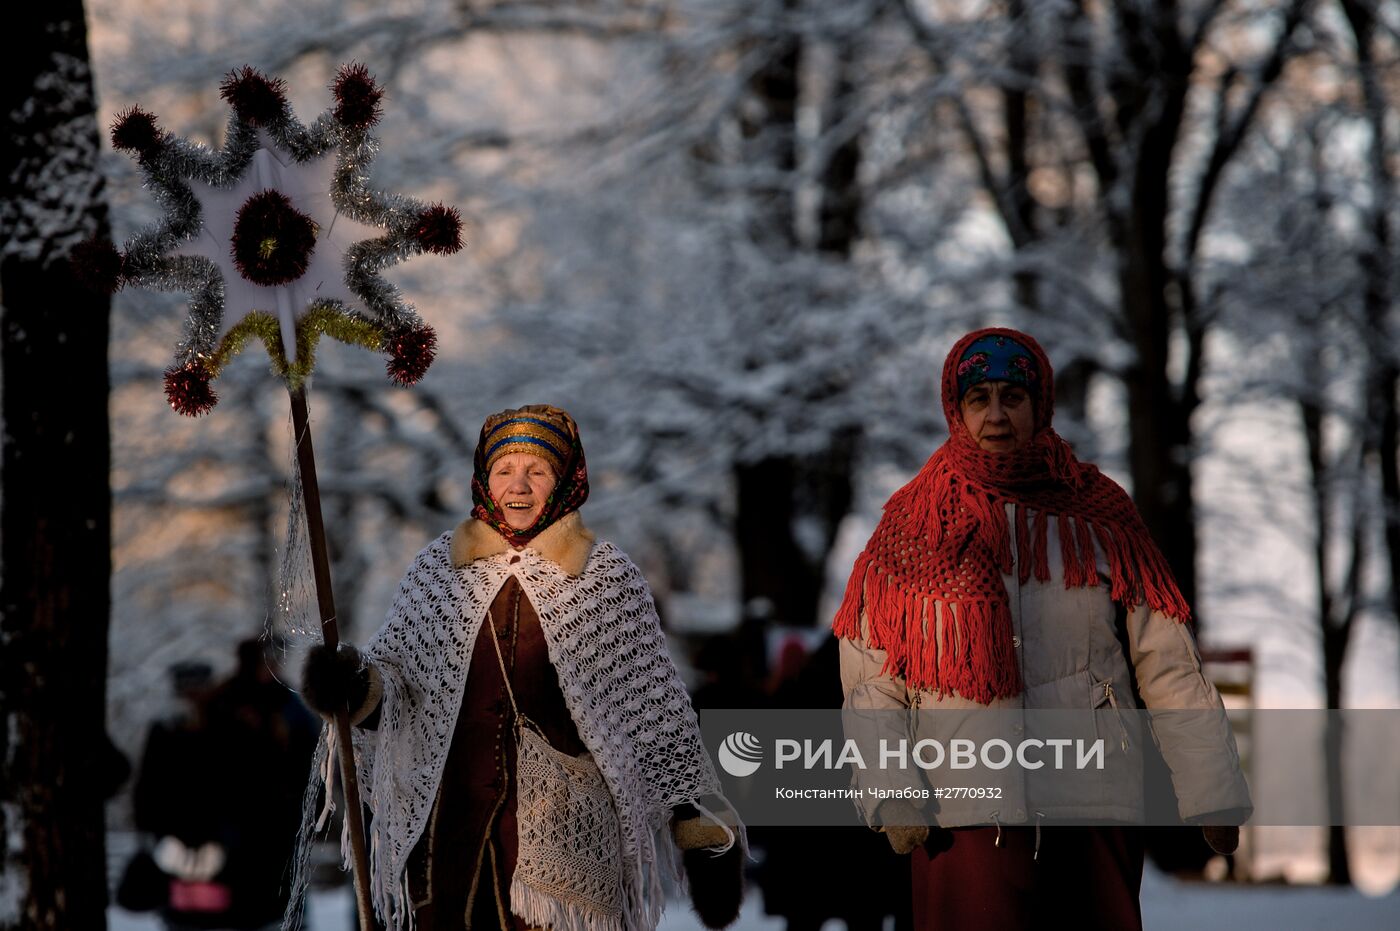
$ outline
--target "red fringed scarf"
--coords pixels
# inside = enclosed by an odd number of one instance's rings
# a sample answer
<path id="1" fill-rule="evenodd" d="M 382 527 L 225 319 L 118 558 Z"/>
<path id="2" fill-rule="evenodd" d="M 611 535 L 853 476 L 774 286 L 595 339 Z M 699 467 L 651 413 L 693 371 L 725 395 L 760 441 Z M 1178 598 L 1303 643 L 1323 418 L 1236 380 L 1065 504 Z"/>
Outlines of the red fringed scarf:
<path id="1" fill-rule="evenodd" d="M 1091 464 L 1081 463 L 1050 426 L 1053 413 L 1053 374 L 1048 358 L 1033 338 L 1012 329 L 990 328 L 968 334 L 953 347 L 944 365 L 941 396 L 951 435 L 912 480 L 890 497 L 876 530 L 856 561 L 833 625 L 836 636 L 859 639 L 862 610 L 869 616 L 868 646 L 888 651 L 885 673 L 902 676 L 910 688 L 955 693 L 983 704 L 1019 694 L 1023 688 L 1012 642 L 1012 620 L 1002 575 L 1017 571 L 1020 582 L 1050 579 L 1047 545 L 1049 521 L 1056 520 L 1066 588 L 1099 585 L 1094 540 L 1107 556 L 1111 574 L 1111 598 L 1131 608 L 1145 600 L 1151 607 L 1184 623 L 1191 615 L 1168 566 L 1126 491 Z M 982 451 L 963 424 L 957 396 L 957 364 L 971 342 L 986 335 L 1005 335 L 1032 351 L 1042 376 L 1033 391 L 1036 433 L 1026 447 L 1007 454 Z M 936 605 L 941 605 L 944 629 L 940 648 L 933 627 Z M 1007 523 L 1006 504 L 1014 505 L 1014 528 Z M 1019 559 L 1013 562 L 1010 538 L 1014 531 Z"/>

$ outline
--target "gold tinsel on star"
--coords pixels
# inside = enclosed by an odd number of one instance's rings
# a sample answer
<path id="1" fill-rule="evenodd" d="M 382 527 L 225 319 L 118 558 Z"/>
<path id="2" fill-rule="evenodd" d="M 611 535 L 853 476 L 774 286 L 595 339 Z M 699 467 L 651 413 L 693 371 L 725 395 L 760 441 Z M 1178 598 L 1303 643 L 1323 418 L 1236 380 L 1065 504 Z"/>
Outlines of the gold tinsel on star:
<path id="1" fill-rule="evenodd" d="M 316 347 L 321 337 L 327 335 L 342 342 L 353 344 L 377 352 L 384 348 L 388 336 L 384 329 L 362 318 L 347 317 L 336 304 L 321 303 L 314 305 L 298 322 L 296 328 L 296 363 L 288 365 L 282 346 L 280 327 L 276 316 L 263 311 L 253 311 L 227 332 L 205 364 L 211 377 L 217 377 L 230 360 L 241 351 L 252 338 L 261 340 L 272 362 L 273 371 L 284 379 L 292 391 L 301 386 L 314 367 Z"/>

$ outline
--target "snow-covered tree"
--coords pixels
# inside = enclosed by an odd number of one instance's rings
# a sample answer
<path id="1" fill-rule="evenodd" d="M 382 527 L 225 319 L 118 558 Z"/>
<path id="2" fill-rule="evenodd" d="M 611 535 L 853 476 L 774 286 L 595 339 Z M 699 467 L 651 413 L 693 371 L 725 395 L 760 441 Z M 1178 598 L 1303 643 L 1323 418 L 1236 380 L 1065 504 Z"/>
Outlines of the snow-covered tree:
<path id="1" fill-rule="evenodd" d="M 0 804 L 0 928 L 89 929 L 105 927 L 106 886 L 103 802 L 115 788 L 105 724 L 110 558 L 109 430 L 107 412 L 109 297 L 86 290 L 74 280 L 69 263 L 80 243 L 105 232 L 107 217 L 98 159 L 98 126 L 83 7 L 79 0 L 63 0 L 14 11 L 7 25 L 8 77 L 0 94 L 6 143 L 0 161 L 0 241 L 0 329 L 3 377 L 3 487 L 0 522 Z"/>

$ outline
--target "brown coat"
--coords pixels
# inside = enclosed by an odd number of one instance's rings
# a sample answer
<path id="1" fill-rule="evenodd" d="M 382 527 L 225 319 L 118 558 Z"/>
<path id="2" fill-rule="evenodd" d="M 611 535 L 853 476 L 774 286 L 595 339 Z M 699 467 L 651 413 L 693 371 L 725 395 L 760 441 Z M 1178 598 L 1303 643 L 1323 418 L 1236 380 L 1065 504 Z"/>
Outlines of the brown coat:
<path id="1" fill-rule="evenodd" d="M 408 875 L 419 931 L 459 931 L 466 926 L 526 930 L 526 922 L 509 912 L 509 887 L 517 856 L 516 800 L 516 752 L 511 701 L 502 674 L 503 661 L 518 710 L 537 725 L 555 749 L 575 756 L 586 751 L 566 706 L 536 611 L 514 577 L 507 580 L 489 608 L 489 619 L 502 650 L 499 659 L 488 628 L 484 629 L 469 665 L 465 691 L 429 826 L 410 857 Z M 585 560 L 591 537 L 577 520 L 565 520 L 539 537 L 534 545 L 543 555 L 553 555 L 566 569 L 575 564 L 580 551 Z M 484 555 L 494 555 L 502 538 L 473 521 L 459 527 L 453 543 L 454 561 L 469 562 Z"/>

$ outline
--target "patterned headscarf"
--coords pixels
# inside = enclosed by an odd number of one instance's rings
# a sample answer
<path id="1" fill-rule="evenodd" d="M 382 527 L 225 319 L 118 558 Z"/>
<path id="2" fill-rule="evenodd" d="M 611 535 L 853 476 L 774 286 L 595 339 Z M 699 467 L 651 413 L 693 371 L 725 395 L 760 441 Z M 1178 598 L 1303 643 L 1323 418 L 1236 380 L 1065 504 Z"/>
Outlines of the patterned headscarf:
<path id="1" fill-rule="evenodd" d="M 1030 349 L 1012 337 L 1001 335 L 987 335 L 973 341 L 962 354 L 956 370 L 958 400 L 962 398 L 971 387 L 985 381 L 1005 381 L 1020 385 L 1035 394 L 1042 379 L 1041 370 Z"/>
<path id="2" fill-rule="evenodd" d="M 1002 576 L 1017 572 L 1020 582 L 1049 581 L 1048 522 L 1056 520 L 1066 588 L 1099 586 L 1095 541 L 1106 555 L 1111 575 L 1111 598 L 1130 608 L 1145 601 L 1154 609 L 1185 623 L 1191 614 L 1162 555 L 1126 492 L 1091 464 L 1081 463 L 1052 427 L 1054 395 L 1052 366 L 1035 339 L 1014 330 L 996 328 L 971 332 L 956 343 L 943 365 L 942 400 L 950 436 L 909 483 L 892 495 L 876 529 L 855 564 L 833 626 L 838 637 L 860 638 L 862 612 L 869 618 L 868 647 L 887 650 L 886 672 L 904 677 L 910 688 L 954 693 L 985 704 L 1023 691 L 1013 643 L 1009 598 Z M 1034 433 L 1025 447 L 1004 453 L 983 451 L 961 421 L 959 368 L 988 337 L 1005 339 L 1028 351 L 1037 377 L 1027 383 L 1035 409 Z M 932 620 L 941 615 L 944 631 L 940 638 Z M 1017 540 L 1014 562 L 1010 543 L 1012 532 Z M 1007 505 L 1012 505 L 1014 528 L 1008 520 Z"/>
<path id="3" fill-rule="evenodd" d="M 475 454 L 472 487 L 474 505 L 472 516 L 492 527 L 513 546 L 519 547 L 567 514 L 580 508 L 589 494 L 587 468 L 576 422 L 566 411 L 550 405 L 529 405 L 516 409 L 509 409 L 488 417 L 483 425 Z M 549 462 L 558 480 L 535 524 L 523 530 L 517 530 L 506 523 L 504 510 L 489 493 L 489 469 L 499 458 L 511 453 L 529 453 Z"/>

